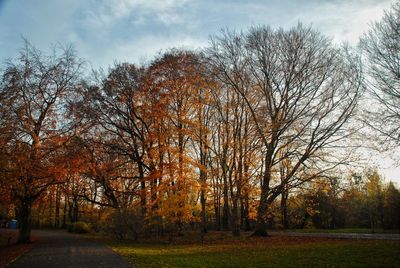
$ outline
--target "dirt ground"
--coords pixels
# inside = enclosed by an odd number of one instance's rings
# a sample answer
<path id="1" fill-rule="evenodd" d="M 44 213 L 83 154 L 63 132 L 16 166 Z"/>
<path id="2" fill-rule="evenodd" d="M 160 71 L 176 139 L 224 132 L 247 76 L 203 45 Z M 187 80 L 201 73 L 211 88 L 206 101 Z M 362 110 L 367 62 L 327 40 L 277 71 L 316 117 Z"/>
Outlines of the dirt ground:
<path id="1" fill-rule="evenodd" d="M 33 237 L 33 243 L 27 244 L 16 244 L 18 234 L 18 230 L 14 230 L 10 229 L 0 228 L 0 268 L 6 267 L 8 264 L 21 255 L 31 249 L 37 238 Z"/>

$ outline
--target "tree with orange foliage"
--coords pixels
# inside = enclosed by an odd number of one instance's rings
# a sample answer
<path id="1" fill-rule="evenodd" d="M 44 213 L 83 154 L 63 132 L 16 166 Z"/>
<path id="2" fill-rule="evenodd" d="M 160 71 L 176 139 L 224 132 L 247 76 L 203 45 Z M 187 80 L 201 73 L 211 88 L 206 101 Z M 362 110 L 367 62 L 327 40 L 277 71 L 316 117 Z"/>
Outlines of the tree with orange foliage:
<path id="1" fill-rule="evenodd" d="M 3 155 L 6 159 L 5 169 L 8 176 L 1 178 L 6 180 L 7 186 L 18 206 L 18 215 L 20 230 L 18 242 L 26 242 L 30 241 L 31 223 L 31 211 L 32 203 L 51 185 L 57 182 L 60 173 L 57 159 L 59 150 L 63 144 L 59 137 L 71 134 L 74 128 L 75 121 L 70 120 L 69 115 L 70 102 L 74 96 L 74 92 L 77 87 L 82 63 L 71 48 L 54 48 L 53 54 L 45 55 L 36 49 L 26 41 L 18 59 L 8 62 L 2 76 L 3 82 L 0 91 L 0 111 L 2 120 L 3 135 L 7 138 L 3 148 Z"/>
<path id="2" fill-rule="evenodd" d="M 206 104 L 206 93 L 209 89 L 207 84 L 201 56 L 189 51 L 171 50 L 154 61 L 149 68 L 150 86 L 161 92 L 166 106 L 165 122 L 161 122 L 163 131 L 159 133 L 164 141 L 164 154 L 167 170 L 165 174 L 166 182 L 162 185 L 170 200 L 165 200 L 164 210 L 170 210 L 161 214 L 168 214 L 168 220 L 174 222 L 180 231 L 186 219 L 191 218 L 193 207 L 196 203 L 193 194 L 200 187 L 203 232 L 205 228 L 205 221 L 206 183 L 207 131 L 205 124 L 206 116 L 205 108 Z M 199 155 L 194 155 L 196 150 Z"/>

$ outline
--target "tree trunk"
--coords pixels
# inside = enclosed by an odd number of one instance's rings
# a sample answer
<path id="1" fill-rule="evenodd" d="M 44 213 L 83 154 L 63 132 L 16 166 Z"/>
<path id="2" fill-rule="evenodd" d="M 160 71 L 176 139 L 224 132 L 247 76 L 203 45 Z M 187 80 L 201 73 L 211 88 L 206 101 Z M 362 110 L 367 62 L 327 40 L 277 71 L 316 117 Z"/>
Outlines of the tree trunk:
<path id="1" fill-rule="evenodd" d="M 30 242 L 30 238 L 32 226 L 31 210 L 32 202 L 29 198 L 26 198 L 21 202 L 18 213 L 19 226 L 19 230 L 18 243 L 26 243 Z"/>
<path id="2" fill-rule="evenodd" d="M 146 195 L 147 197 L 146 188 L 146 184 L 144 176 L 144 170 L 142 164 L 139 163 L 138 165 L 138 169 L 139 173 L 141 190 L 140 199 L 141 209 L 142 217 L 145 218 L 146 218 L 147 210 L 147 204 Z"/>
<path id="3" fill-rule="evenodd" d="M 64 198 L 64 204 L 63 215 L 63 219 L 62 228 L 66 228 L 66 220 L 68 205 L 67 207 L 68 201 L 68 197 L 65 193 Z"/>
<path id="4" fill-rule="evenodd" d="M 200 170 L 201 195 L 200 197 L 201 207 L 201 216 L 202 222 L 201 231 L 202 235 L 206 234 L 207 232 L 207 225 L 206 204 L 207 184 L 207 173 L 204 169 L 206 168 L 206 149 L 202 141 L 201 140 L 200 145 L 200 162 L 203 166 Z M 202 139 L 202 128 L 200 128 L 200 136 Z"/>
<path id="5" fill-rule="evenodd" d="M 287 208 L 287 204 L 288 194 L 287 190 L 283 190 L 281 196 L 281 204 L 282 228 L 284 229 L 288 229 L 288 221 Z"/>
<path id="6" fill-rule="evenodd" d="M 183 230 L 184 221 L 183 219 L 185 211 L 184 211 L 186 200 L 186 180 L 184 170 L 184 161 L 183 157 L 184 153 L 184 144 L 183 125 L 181 115 L 178 111 L 178 178 L 177 182 L 178 196 L 178 204 L 177 221 L 177 225 L 179 234 L 181 234 Z"/>
<path id="7" fill-rule="evenodd" d="M 268 236 L 267 229 L 267 215 L 269 203 L 268 197 L 269 191 L 269 186 L 271 178 L 272 161 L 273 149 L 268 147 L 267 154 L 265 160 L 264 167 L 265 169 L 262 180 L 260 202 L 257 211 L 257 221 L 255 231 L 253 235 L 256 236 Z"/>
<path id="8" fill-rule="evenodd" d="M 73 208 L 73 222 L 78 222 L 79 218 L 79 208 L 78 203 L 76 199 L 74 199 L 73 206 L 74 210 Z"/>
<path id="9" fill-rule="evenodd" d="M 238 202 L 237 198 L 234 198 L 232 208 L 232 213 L 231 222 L 232 232 L 233 236 L 240 236 L 240 220 L 239 213 Z"/>
<path id="10" fill-rule="evenodd" d="M 144 179 L 142 179 L 141 183 L 140 181 L 141 189 L 141 197 L 140 195 L 141 203 L 141 211 L 144 218 L 147 212 L 146 201 L 146 185 Z"/>
<path id="11" fill-rule="evenodd" d="M 73 197 L 72 199 L 72 203 L 70 200 L 69 204 L 69 208 L 68 215 L 69 213 L 70 222 L 73 223 L 78 221 L 78 217 L 79 211 L 77 197 Z"/>
<path id="12" fill-rule="evenodd" d="M 215 220 L 216 228 L 219 232 L 221 229 L 221 216 L 220 195 L 220 191 L 219 186 L 215 186 L 214 187 L 214 202 Z M 215 185 L 215 183 L 213 184 Z"/>
<path id="13" fill-rule="evenodd" d="M 225 230 L 229 230 L 229 220 L 230 216 L 228 203 L 224 201 L 222 215 L 222 229 Z"/>
<path id="14" fill-rule="evenodd" d="M 60 188 L 58 184 L 56 187 L 56 192 L 55 215 L 55 227 L 58 228 L 60 227 L 60 198 L 61 200 Z"/>
<path id="15" fill-rule="evenodd" d="M 241 224 L 243 227 L 245 231 L 249 231 L 251 229 L 249 215 L 249 197 L 247 192 L 246 191 L 244 195 L 241 199 L 241 219 L 242 223 Z"/>
<path id="16" fill-rule="evenodd" d="M 224 202 L 223 207 L 222 224 L 222 228 L 225 230 L 229 230 L 229 226 L 230 212 L 229 205 L 228 188 L 228 184 L 226 176 L 226 174 L 224 174 L 223 195 L 223 200 Z"/>
<path id="17" fill-rule="evenodd" d="M 244 184 L 243 195 L 241 195 L 241 211 L 242 225 L 244 229 L 244 230 L 248 231 L 251 229 L 249 215 L 249 206 L 250 208 L 249 199 L 249 187 L 250 189 L 249 180 L 249 160 L 247 156 L 245 154 L 244 159 Z M 247 143 L 246 142 L 245 148 L 245 152 L 249 151 L 248 150 L 247 147 Z M 245 136 L 247 139 L 247 128 L 246 126 L 245 132 Z"/>
<path id="18" fill-rule="evenodd" d="M 201 231 L 203 234 L 207 233 L 207 226 L 206 209 L 206 202 L 205 191 L 203 188 L 201 191 L 201 198 L 200 196 L 201 202 L 201 214 L 202 222 Z"/>
<path id="19" fill-rule="evenodd" d="M 207 225 L 206 205 L 207 183 L 207 170 L 206 172 L 207 166 L 207 149 L 205 145 L 208 136 L 203 134 L 203 129 L 202 124 L 200 124 L 200 162 L 202 166 L 200 169 L 200 173 L 201 193 L 200 199 L 201 205 L 201 211 L 202 225 L 201 229 L 202 234 L 208 233 L 207 232 L 207 228 L 206 223 Z M 199 116 L 200 120 L 199 121 L 201 122 L 201 116 Z"/>
<path id="20" fill-rule="evenodd" d="M 51 227 L 53 226 L 53 195 L 52 190 L 54 189 L 51 189 L 49 197 L 49 211 L 48 226 Z"/>
<path id="21" fill-rule="evenodd" d="M 263 186 L 262 189 L 260 203 L 257 210 L 257 220 L 255 230 L 253 235 L 256 236 L 264 236 L 264 237 L 268 236 L 267 229 L 267 220 L 266 222 L 267 216 L 268 207 L 267 192 L 266 190 Z"/>

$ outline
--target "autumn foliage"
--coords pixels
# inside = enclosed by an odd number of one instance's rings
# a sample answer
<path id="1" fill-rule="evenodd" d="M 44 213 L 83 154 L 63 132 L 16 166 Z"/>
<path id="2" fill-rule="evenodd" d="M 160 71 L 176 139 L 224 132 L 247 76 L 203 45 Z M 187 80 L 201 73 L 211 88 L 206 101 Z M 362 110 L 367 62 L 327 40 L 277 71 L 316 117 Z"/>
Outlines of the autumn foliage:
<path id="1" fill-rule="evenodd" d="M 140 235 L 179 235 L 187 228 L 200 229 L 202 237 L 209 229 L 230 230 L 237 236 L 243 230 L 255 230 L 256 235 L 266 236 L 268 227 L 297 227 L 303 219 L 305 226 L 319 211 L 317 203 L 329 198 L 334 185 L 323 184 L 340 166 L 349 160 L 348 153 L 338 153 L 354 132 L 351 125 L 362 90 L 361 73 L 356 56 L 332 44 L 330 40 L 310 28 L 299 25 L 289 30 L 276 30 L 266 27 L 253 28 L 244 33 L 225 32 L 212 40 L 210 47 L 201 52 L 172 49 L 141 66 L 129 63 L 117 63 L 106 72 L 98 71 L 83 80 L 84 65 L 71 49 L 61 49 L 46 57 L 27 43 L 19 58 L 7 64 L 2 76 L 0 96 L 1 129 L 0 142 L 0 201 L 8 211 L 14 207 L 20 223 L 20 242 L 29 241 L 32 224 L 39 226 L 66 227 L 84 220 L 94 231 L 105 230 L 121 238 L 136 238 Z M 359 192 L 335 193 L 335 200 L 343 200 Z M 387 190 L 395 197 L 398 190 L 390 186 Z M 383 220 L 376 219 L 373 226 L 384 224 Z"/>

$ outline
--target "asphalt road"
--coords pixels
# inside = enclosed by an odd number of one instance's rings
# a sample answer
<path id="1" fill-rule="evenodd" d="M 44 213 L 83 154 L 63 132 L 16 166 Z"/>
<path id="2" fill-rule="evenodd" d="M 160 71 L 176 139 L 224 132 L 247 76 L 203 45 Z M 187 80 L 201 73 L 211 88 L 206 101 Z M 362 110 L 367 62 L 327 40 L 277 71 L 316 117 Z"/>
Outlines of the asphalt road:
<path id="1" fill-rule="evenodd" d="M 24 267 L 35 268 L 44 268 L 53 267 L 57 268 L 68 267 L 94 267 L 98 268 L 105 267 L 133 267 L 121 257 L 113 252 L 110 248 L 98 242 L 81 236 L 59 231 L 44 231 L 34 230 L 33 235 L 38 238 L 32 249 L 20 257 L 14 262 L 6 267 L 13 268 L 20 268 Z M 324 233 L 310 233 L 282 232 L 270 231 L 269 234 L 273 235 L 313 237 L 348 239 L 373 239 L 396 240 L 400 240 L 400 234 L 378 234 Z"/>
<path id="2" fill-rule="evenodd" d="M 53 267 L 57 268 L 66 267 L 72 267 L 76 268 L 81 267 L 123 267 L 133 267 L 121 257 L 113 252 L 110 248 L 96 241 L 85 238 L 80 236 L 59 231 L 40 231 L 34 230 L 33 235 L 38 238 L 33 248 L 8 266 L 10 268 L 20 268 L 24 267 L 35 268 L 42 268 Z"/>

